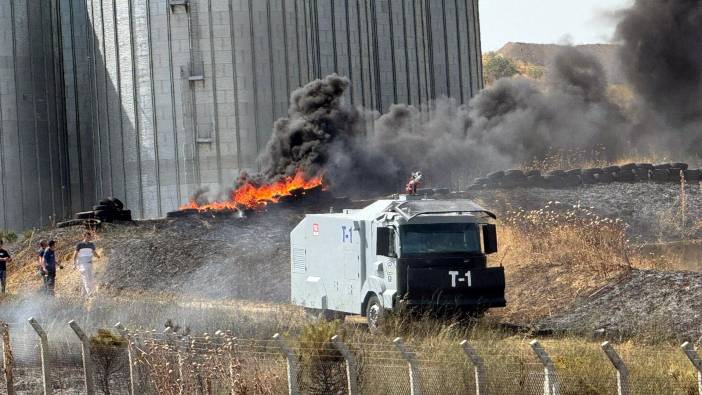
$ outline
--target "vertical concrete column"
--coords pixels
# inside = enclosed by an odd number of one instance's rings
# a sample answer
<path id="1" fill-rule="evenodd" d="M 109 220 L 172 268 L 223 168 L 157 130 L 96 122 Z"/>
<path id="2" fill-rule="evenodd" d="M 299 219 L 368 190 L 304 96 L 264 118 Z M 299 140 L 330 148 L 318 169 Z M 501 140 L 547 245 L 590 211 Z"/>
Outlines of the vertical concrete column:
<path id="1" fill-rule="evenodd" d="M 628 370 L 625 364 L 611 344 L 607 340 L 601 344 L 601 346 L 606 355 L 617 371 L 617 383 L 618 395 L 628 395 L 629 391 Z"/>
<path id="2" fill-rule="evenodd" d="M 348 391 L 349 395 L 355 395 L 359 394 L 358 383 L 358 365 L 355 356 L 352 354 L 341 340 L 337 334 L 331 338 L 333 346 L 342 354 L 346 364 L 347 382 Z"/>
<path id="3" fill-rule="evenodd" d="M 48 345 L 47 334 L 39 324 L 34 318 L 29 318 L 28 321 L 39 337 L 40 339 L 40 344 L 41 362 L 42 368 L 43 390 L 44 394 L 48 395 L 52 394 L 52 390 L 48 368 L 49 359 L 48 350 Z"/>
<path id="4" fill-rule="evenodd" d="M 529 343 L 532 349 L 544 367 L 544 395 L 560 395 L 560 388 L 555 371 L 555 366 L 549 355 L 541 345 L 537 339 Z"/>
<path id="5" fill-rule="evenodd" d="M 487 394 L 486 385 L 486 374 L 484 362 L 482 358 L 478 354 L 470 345 L 467 340 L 464 340 L 459 343 L 464 353 L 472 363 L 474 368 L 475 386 L 475 391 L 476 395 L 483 395 Z"/>
<path id="6" fill-rule="evenodd" d="M 408 350 L 403 341 L 399 336 L 393 340 L 393 343 L 400 352 L 405 360 L 407 361 L 409 370 L 410 390 L 410 395 L 420 395 L 421 393 L 419 373 L 419 368 L 415 353 Z"/>
<path id="7" fill-rule="evenodd" d="M 94 377 L 90 346 L 90 340 L 77 323 L 72 319 L 68 324 L 75 333 L 82 343 L 82 353 L 84 372 L 86 393 L 89 395 L 95 395 Z"/>
<path id="8" fill-rule="evenodd" d="M 115 324 L 115 328 L 119 333 L 127 342 L 127 346 L 129 369 L 129 386 L 128 390 L 130 395 L 135 395 L 135 367 L 134 363 L 132 338 L 131 337 L 125 328 L 121 323 Z"/>
<path id="9" fill-rule="evenodd" d="M 279 348 L 286 358 L 287 362 L 287 369 L 289 393 L 291 395 L 299 395 L 300 393 L 298 378 L 299 367 L 297 358 L 293 351 L 289 347 L 282 337 L 277 333 L 272 337 L 277 343 Z"/>
<path id="10" fill-rule="evenodd" d="M 702 361 L 699 356 L 694 347 L 691 343 L 686 342 L 681 345 L 682 352 L 685 354 L 697 371 L 698 393 L 702 395 Z"/>
<path id="11" fill-rule="evenodd" d="M 3 368 L 6 381 L 6 389 L 8 395 L 14 395 L 15 393 L 14 389 L 13 372 L 13 357 L 10 340 L 9 326 L 7 323 L 3 322 L 0 327 L 2 331 L 3 355 Z"/>

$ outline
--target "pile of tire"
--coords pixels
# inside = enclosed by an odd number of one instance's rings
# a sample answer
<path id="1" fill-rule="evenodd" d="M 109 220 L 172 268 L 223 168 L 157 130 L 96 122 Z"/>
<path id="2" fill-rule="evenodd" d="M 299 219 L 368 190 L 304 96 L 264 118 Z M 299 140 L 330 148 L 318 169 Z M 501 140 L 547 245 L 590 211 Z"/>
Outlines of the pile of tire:
<path id="1" fill-rule="evenodd" d="M 702 169 L 689 169 L 687 163 L 665 163 L 661 164 L 639 163 L 629 163 L 623 165 L 598 168 L 592 168 L 549 171 L 543 174 L 539 170 L 525 171 L 515 169 L 490 173 L 485 178 L 477 178 L 468 189 L 472 190 L 502 188 L 530 187 L 537 188 L 568 188 L 591 184 L 600 184 L 616 182 L 646 182 L 650 181 L 662 183 L 675 182 L 680 183 L 683 179 L 687 182 L 702 182 Z"/>
<path id="2" fill-rule="evenodd" d="M 78 220 L 91 219 L 96 219 L 103 222 L 126 221 L 132 221 L 132 215 L 130 210 L 126 210 L 123 203 L 118 198 L 110 197 L 101 200 L 94 206 L 92 211 L 79 212 L 74 215 L 74 219 Z"/>

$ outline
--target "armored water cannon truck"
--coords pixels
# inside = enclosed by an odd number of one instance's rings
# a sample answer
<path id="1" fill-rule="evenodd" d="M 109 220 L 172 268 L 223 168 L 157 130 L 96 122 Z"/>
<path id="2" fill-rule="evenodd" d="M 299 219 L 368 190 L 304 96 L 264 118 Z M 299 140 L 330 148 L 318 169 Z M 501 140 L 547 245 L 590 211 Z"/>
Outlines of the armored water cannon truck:
<path id="1" fill-rule="evenodd" d="M 479 312 L 491 307 L 503 307 L 507 304 L 504 295 L 505 281 L 503 267 L 487 267 L 487 255 L 497 251 L 497 240 L 493 214 L 469 200 L 433 200 L 401 195 L 397 200 L 379 200 L 362 209 L 325 214 L 309 214 L 291 231 L 291 302 L 325 318 L 342 317 L 348 314 L 360 314 L 366 317 L 371 331 L 376 330 L 386 311 L 403 308 Z"/>

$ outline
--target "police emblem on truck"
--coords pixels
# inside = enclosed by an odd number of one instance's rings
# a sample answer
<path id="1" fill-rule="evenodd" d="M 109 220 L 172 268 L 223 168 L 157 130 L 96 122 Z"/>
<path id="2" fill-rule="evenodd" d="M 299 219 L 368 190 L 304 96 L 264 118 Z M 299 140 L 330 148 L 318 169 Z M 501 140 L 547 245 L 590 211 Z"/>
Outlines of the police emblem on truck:
<path id="1" fill-rule="evenodd" d="M 451 287 L 456 288 L 459 283 L 466 284 L 468 288 L 472 286 L 472 278 L 471 273 L 469 270 L 459 277 L 460 273 L 459 271 L 449 271 L 448 273 L 451 278 Z"/>

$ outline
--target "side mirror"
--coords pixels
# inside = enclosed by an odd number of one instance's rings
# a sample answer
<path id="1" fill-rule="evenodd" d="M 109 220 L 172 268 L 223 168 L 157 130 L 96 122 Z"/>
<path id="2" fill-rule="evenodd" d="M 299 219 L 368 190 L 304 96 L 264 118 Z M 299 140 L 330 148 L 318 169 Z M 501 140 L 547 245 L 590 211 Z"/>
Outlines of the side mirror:
<path id="1" fill-rule="evenodd" d="M 497 243 L 496 226 L 493 224 L 483 224 L 483 233 L 484 253 L 488 254 L 497 253 Z"/>
<path id="2" fill-rule="evenodd" d="M 383 227 L 377 227 L 376 251 L 376 255 L 391 257 L 396 257 L 396 254 L 394 250 L 393 230 L 389 228 Z"/>

